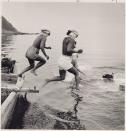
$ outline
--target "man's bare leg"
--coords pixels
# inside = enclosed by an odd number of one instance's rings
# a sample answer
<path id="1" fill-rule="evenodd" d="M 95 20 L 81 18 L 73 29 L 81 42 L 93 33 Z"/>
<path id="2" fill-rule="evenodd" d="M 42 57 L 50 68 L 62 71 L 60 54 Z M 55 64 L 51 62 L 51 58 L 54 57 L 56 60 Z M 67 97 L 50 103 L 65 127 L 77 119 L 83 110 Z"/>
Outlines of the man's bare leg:
<path id="1" fill-rule="evenodd" d="M 23 74 L 28 71 L 32 69 L 33 68 L 35 68 L 33 66 L 29 66 L 27 67 L 17 76 L 22 77 Z"/>
<path id="2" fill-rule="evenodd" d="M 60 81 L 64 80 L 66 75 L 66 71 L 64 70 L 59 70 L 59 72 L 60 76 L 57 76 L 50 79 L 46 79 L 47 84 L 49 82 L 56 81 Z"/>
<path id="3" fill-rule="evenodd" d="M 28 59 L 30 66 L 26 67 L 20 74 L 17 75 L 20 77 L 22 77 L 23 74 L 28 71 L 32 69 L 33 67 L 34 69 L 34 60 Z"/>
<path id="4" fill-rule="evenodd" d="M 36 66 L 31 70 L 31 74 L 32 73 L 37 76 L 36 69 L 37 69 L 46 63 L 42 62 L 38 62 Z"/>
<path id="5" fill-rule="evenodd" d="M 79 74 L 76 68 L 74 67 L 71 68 L 67 71 L 71 73 L 75 76 L 76 88 L 77 89 L 79 90 Z"/>
<path id="6" fill-rule="evenodd" d="M 36 77 L 37 75 L 36 70 L 46 63 L 45 59 L 41 58 L 43 57 L 39 57 L 35 60 L 38 61 L 39 61 L 36 65 L 31 71 L 31 73 L 33 73 Z"/>

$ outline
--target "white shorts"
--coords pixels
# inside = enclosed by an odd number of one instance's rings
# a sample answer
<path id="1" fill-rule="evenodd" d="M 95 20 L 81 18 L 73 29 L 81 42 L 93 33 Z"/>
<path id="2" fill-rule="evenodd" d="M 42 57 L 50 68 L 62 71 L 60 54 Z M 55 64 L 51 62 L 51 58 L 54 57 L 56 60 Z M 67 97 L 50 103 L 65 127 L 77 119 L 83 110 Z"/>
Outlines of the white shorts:
<path id="1" fill-rule="evenodd" d="M 72 60 L 72 57 L 71 56 L 67 56 L 63 55 L 59 58 L 58 63 L 58 65 L 60 70 L 68 70 L 73 67 L 72 62 L 71 64 Z"/>

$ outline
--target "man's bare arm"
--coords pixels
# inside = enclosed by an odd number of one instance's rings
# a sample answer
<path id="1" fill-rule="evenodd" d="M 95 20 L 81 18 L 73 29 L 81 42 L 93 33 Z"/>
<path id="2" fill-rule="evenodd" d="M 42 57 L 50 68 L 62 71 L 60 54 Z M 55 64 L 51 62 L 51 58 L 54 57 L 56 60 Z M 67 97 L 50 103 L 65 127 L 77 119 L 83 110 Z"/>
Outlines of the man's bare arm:
<path id="1" fill-rule="evenodd" d="M 73 49 L 73 43 L 69 42 L 68 46 L 67 47 L 67 52 L 72 53 L 78 53 L 78 50 Z"/>
<path id="2" fill-rule="evenodd" d="M 46 47 L 43 48 L 48 49 L 52 49 L 49 45 L 49 47 L 44 46 Z"/>
<path id="3" fill-rule="evenodd" d="M 68 46 L 67 47 L 67 52 L 74 53 L 82 53 L 84 51 L 82 49 L 76 50 L 77 49 L 73 49 L 73 43 L 69 42 Z"/>
<path id="4" fill-rule="evenodd" d="M 41 40 L 40 47 L 40 48 L 42 52 L 45 56 L 48 60 L 49 58 L 49 57 L 46 53 L 44 47 L 45 49 L 45 44 L 46 40 Z"/>

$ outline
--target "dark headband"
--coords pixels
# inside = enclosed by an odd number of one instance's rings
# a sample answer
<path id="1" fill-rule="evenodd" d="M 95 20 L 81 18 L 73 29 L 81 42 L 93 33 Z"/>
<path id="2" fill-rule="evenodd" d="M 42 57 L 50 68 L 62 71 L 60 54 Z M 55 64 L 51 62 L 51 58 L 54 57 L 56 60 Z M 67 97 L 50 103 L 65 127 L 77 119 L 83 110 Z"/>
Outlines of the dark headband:
<path id="1" fill-rule="evenodd" d="M 50 35 L 50 31 L 45 29 L 40 31 L 44 33 Z"/>
<path id="2" fill-rule="evenodd" d="M 72 30 L 68 30 L 66 34 L 68 35 L 72 32 L 78 36 L 78 35 L 77 31 Z"/>

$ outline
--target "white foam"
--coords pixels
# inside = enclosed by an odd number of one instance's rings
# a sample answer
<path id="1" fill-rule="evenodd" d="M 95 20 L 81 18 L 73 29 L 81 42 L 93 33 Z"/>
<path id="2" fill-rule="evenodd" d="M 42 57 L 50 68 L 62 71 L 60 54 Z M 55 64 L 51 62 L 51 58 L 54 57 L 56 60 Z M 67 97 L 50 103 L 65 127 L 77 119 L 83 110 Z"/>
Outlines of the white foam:
<path id="1" fill-rule="evenodd" d="M 114 79 L 114 81 L 118 84 L 125 83 L 125 79 Z"/>
<path id="2" fill-rule="evenodd" d="M 74 76 L 74 75 L 68 72 L 66 74 L 65 80 L 63 81 L 68 82 L 69 82 L 73 80 Z M 78 66 L 79 68 L 82 72 L 86 70 L 87 68 L 84 67 L 86 66 L 80 65 Z"/>

